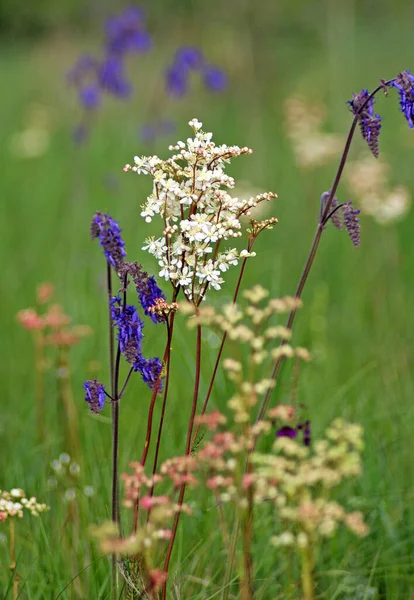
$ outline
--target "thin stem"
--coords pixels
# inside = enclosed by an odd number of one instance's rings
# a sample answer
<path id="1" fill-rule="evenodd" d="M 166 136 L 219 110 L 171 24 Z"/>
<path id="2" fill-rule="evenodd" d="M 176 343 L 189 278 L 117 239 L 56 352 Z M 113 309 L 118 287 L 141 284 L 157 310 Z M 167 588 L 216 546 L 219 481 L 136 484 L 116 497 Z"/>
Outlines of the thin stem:
<path id="1" fill-rule="evenodd" d="M 16 569 L 15 550 L 15 526 L 14 517 L 9 517 L 10 525 L 10 543 L 9 547 L 10 559 L 10 567 L 9 567 L 12 572 L 13 588 L 13 600 L 17 600 L 19 594 L 18 583 L 18 577 Z"/>
<path id="2" fill-rule="evenodd" d="M 185 456 L 189 456 L 191 454 L 192 442 L 191 444 L 198 399 L 201 365 L 201 344 L 202 336 L 201 325 L 198 323 L 197 328 L 196 353 L 195 368 L 195 375 L 193 399 L 189 425 L 187 433 Z M 175 515 L 172 528 L 171 536 L 167 550 L 163 570 L 168 573 L 169 565 L 178 527 L 181 511 L 182 510 L 178 510 Z M 181 507 L 183 503 L 186 489 L 186 484 L 184 481 L 180 487 L 178 502 L 178 506 Z M 166 600 L 167 586 L 167 582 L 165 582 L 162 591 L 162 600 Z"/>
<path id="3" fill-rule="evenodd" d="M 353 120 L 344 148 L 335 178 L 328 197 L 324 210 L 317 227 L 312 244 L 295 292 L 295 298 L 300 299 L 316 255 L 327 218 L 330 212 L 330 208 L 342 175 L 358 120 L 357 114 Z M 269 403 L 274 385 L 285 357 L 281 356 L 275 361 L 270 379 L 270 384 L 261 403 L 257 417 L 256 422 L 262 420 Z M 297 309 L 293 308 L 289 313 L 286 325 L 288 329 L 292 328 L 296 315 Z M 282 346 L 287 342 L 283 340 L 280 345 Z"/>
<path id="4" fill-rule="evenodd" d="M 133 367 L 131 367 L 126 378 L 124 383 L 119 394 L 118 400 L 120 400 L 122 397 L 124 393 L 131 376 L 134 371 Z"/>
<path id="5" fill-rule="evenodd" d="M 200 415 L 201 417 L 205 414 L 211 394 L 217 373 L 227 336 L 227 332 L 224 332 L 218 352 L 206 396 Z M 233 297 L 233 302 L 234 304 L 237 300 L 240 289 L 241 283 L 244 273 L 247 260 L 246 256 L 242 262 L 241 268 Z M 192 444 L 194 447 L 201 425 L 198 424 L 192 439 Z M 254 237 L 249 240 L 248 250 L 250 253 L 256 238 Z"/>
<path id="6" fill-rule="evenodd" d="M 238 535 L 239 537 L 240 519 L 235 516 L 231 538 L 231 544 L 226 563 L 226 568 L 224 578 L 223 586 L 223 590 L 221 600 L 228 600 L 230 592 L 230 582 L 232 575 L 235 559 L 237 545 Z"/>
<path id="7" fill-rule="evenodd" d="M 119 424 L 119 406 L 117 400 L 111 404 L 112 432 L 112 479 L 111 502 L 111 518 L 114 523 L 118 524 L 118 448 Z M 112 315 L 110 308 L 110 301 L 112 298 L 112 278 L 111 265 L 107 261 L 107 289 L 108 301 L 109 323 L 109 364 L 111 388 L 111 396 L 116 399 L 115 380 L 115 366 L 114 337 Z M 113 586 L 112 593 L 113 600 L 118 600 L 119 579 L 116 555 L 114 552 L 111 556 L 112 586 Z"/>
<path id="8" fill-rule="evenodd" d="M 44 339 L 43 332 L 39 331 L 35 331 L 34 334 L 35 360 L 35 401 L 36 411 L 37 433 L 37 437 L 40 444 L 44 443 L 46 438 L 45 433 L 45 406 L 44 383 L 44 362 L 45 364 L 44 355 Z"/>
<path id="9" fill-rule="evenodd" d="M 155 450 L 152 473 L 154 475 L 156 474 L 158 465 L 158 460 L 160 447 L 167 400 L 168 394 L 170 376 L 171 352 L 171 346 L 174 326 L 175 312 L 171 314 L 170 322 L 167 326 L 167 345 L 168 351 L 166 359 L 166 371 L 164 387 L 164 393 L 160 419 Z M 154 485 L 153 483 L 149 491 L 149 496 L 152 496 L 154 491 Z M 147 515 L 147 522 L 149 521 L 151 510 L 149 508 Z"/>
<path id="10" fill-rule="evenodd" d="M 241 596 L 242 600 L 253 600 L 254 596 L 252 570 L 251 545 L 251 541 L 253 533 L 253 502 L 252 489 L 250 485 L 247 491 L 247 497 L 248 505 L 242 520 L 243 536 L 242 534 L 243 542 L 243 577 L 241 583 Z M 248 465 L 248 467 L 248 473 L 250 470 Z"/>
<path id="11" fill-rule="evenodd" d="M 145 466 L 148 455 L 151 440 L 154 408 L 162 378 L 162 371 L 161 371 L 157 380 L 154 385 L 153 392 L 152 394 L 148 411 L 146 436 L 143 453 L 140 462 L 143 467 Z M 139 493 L 135 500 L 134 506 L 133 529 L 134 535 L 137 531 L 138 527 L 139 501 Z M 167 341 L 163 358 L 163 365 L 165 364 L 170 351 L 170 345 L 168 339 Z"/>
<path id="12" fill-rule="evenodd" d="M 301 552 L 301 564 L 302 570 L 301 574 L 303 595 L 304 600 L 314 600 L 314 590 L 313 571 L 314 567 L 313 560 L 312 548 L 310 542 Z"/>

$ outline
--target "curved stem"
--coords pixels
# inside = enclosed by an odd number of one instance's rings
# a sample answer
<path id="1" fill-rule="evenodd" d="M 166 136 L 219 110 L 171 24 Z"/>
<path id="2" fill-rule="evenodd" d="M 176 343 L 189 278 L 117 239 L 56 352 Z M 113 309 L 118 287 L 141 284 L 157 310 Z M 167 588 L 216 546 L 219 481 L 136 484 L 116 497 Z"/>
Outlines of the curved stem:
<path id="1" fill-rule="evenodd" d="M 326 203 L 325 208 L 319 222 L 312 242 L 310 250 L 295 292 L 295 298 L 300 299 L 316 255 L 327 218 L 330 213 L 330 208 L 341 178 L 348 155 L 358 120 L 358 115 L 356 115 L 353 120 L 351 127 L 348 134 L 337 172 Z M 272 392 L 274 388 L 273 384 L 276 380 L 285 357 L 281 356 L 275 361 L 270 378 L 271 384 L 268 388 L 262 401 L 257 415 L 256 422 L 262 420 L 270 400 Z M 289 313 L 286 325 L 287 328 L 291 329 L 295 319 L 297 309 L 293 308 Z M 287 342 L 283 340 L 280 345 L 282 346 Z"/>
<path id="2" fill-rule="evenodd" d="M 192 406 L 189 425 L 187 433 L 185 455 L 188 456 L 191 454 L 191 443 L 198 398 L 200 378 L 201 362 L 201 342 L 202 338 L 201 325 L 198 323 L 197 328 L 196 353 L 195 376 L 193 398 Z M 164 572 L 168 573 L 169 565 L 178 527 L 181 511 L 179 509 L 175 515 L 172 528 L 171 536 L 167 550 L 163 568 Z M 183 503 L 186 489 L 186 483 L 181 483 L 178 501 L 178 506 L 181 507 Z M 167 582 L 165 582 L 162 591 L 162 600 L 166 600 L 167 586 Z"/>

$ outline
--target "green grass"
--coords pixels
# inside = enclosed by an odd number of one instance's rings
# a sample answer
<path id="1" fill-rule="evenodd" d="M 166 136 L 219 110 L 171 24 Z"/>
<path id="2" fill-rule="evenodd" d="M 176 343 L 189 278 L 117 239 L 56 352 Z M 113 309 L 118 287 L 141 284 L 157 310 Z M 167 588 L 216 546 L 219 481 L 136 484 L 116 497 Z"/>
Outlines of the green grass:
<path id="1" fill-rule="evenodd" d="M 34 303 L 35 285 L 48 279 L 56 285 L 58 299 L 76 323 L 89 323 L 96 333 L 73 349 L 71 366 L 81 425 L 83 479 L 97 491 L 92 500 L 82 499 L 82 537 L 78 544 L 86 570 L 81 576 L 87 598 L 110 598 L 109 563 L 99 555 L 88 533 L 88 525 L 103 522 L 110 513 L 110 421 L 90 418 L 83 402 L 82 383 L 88 377 L 87 364 L 96 359 L 103 363 L 99 376 L 105 380 L 107 356 L 103 261 L 98 248 L 88 237 L 89 222 L 95 210 L 107 210 L 122 222 L 129 255 L 142 261 L 150 271 L 155 267 L 139 249 L 150 230 L 139 216 L 139 206 L 149 191 L 149 180 L 123 174 L 121 168 L 136 154 L 156 153 L 167 156 L 166 145 L 188 135 L 187 121 L 196 115 L 219 142 L 249 145 L 255 153 L 232 163 L 231 174 L 261 190 L 275 190 L 279 196 L 269 214 L 279 217 L 280 224 L 258 241 L 257 256 L 247 270 L 245 284 L 262 283 L 276 296 L 293 292 L 315 229 L 320 193 L 331 186 L 336 162 L 309 172 L 298 172 L 284 129 L 283 102 L 290 93 L 299 91 L 328 105 L 328 128 L 345 136 L 351 119 L 344 104 L 354 90 L 371 86 L 405 68 L 412 37 L 408 14 L 390 15 L 384 7 L 373 20 L 353 14 L 350 2 L 340 9 L 299 14 L 293 7 L 278 11 L 266 5 L 256 11 L 243 7 L 234 19 L 232 2 L 204 24 L 205 8 L 191 22 L 172 18 L 169 29 L 158 25 L 160 44 L 152 56 L 138 60 L 137 95 L 132 104 L 108 103 L 99 116 L 89 144 L 79 149 L 72 144 L 70 134 L 77 117 L 74 96 L 64 87 L 63 74 L 80 48 L 95 45 L 57 38 L 37 46 L 5 48 L 0 59 L 1 171 L 0 239 L 2 248 L 0 369 L 3 392 L 0 425 L 0 489 L 21 487 L 52 505 L 51 511 L 39 520 L 27 519 L 18 526 L 18 571 L 22 579 L 21 599 L 75 598 L 70 560 L 60 542 L 66 507 L 47 491 L 47 463 L 62 451 L 53 376 L 48 379 L 47 445 L 36 443 L 31 337 L 15 323 L 15 312 Z M 344 499 L 364 511 L 372 533 L 362 541 L 343 531 L 326 544 L 317 564 L 324 598 L 354 598 L 357 584 L 363 598 L 402 600 L 414 597 L 414 488 L 412 443 L 414 423 L 413 391 L 414 249 L 412 241 L 413 213 L 400 223 L 384 227 L 362 216 L 362 246 L 356 251 L 345 237 L 329 227 L 324 236 L 295 327 L 295 343 L 321 349 L 320 358 L 302 372 L 298 398 L 307 406 L 316 437 L 336 415 L 362 424 L 365 430 L 364 477 L 344 492 Z M 198 508 L 194 516 L 182 519 L 171 569 L 182 598 L 212 598 L 221 582 L 224 558 L 215 534 L 216 514 L 197 492 Z M 231 86 L 223 96 L 212 96 L 197 89 L 185 100 L 176 103 L 162 99 L 160 77 L 171 48 L 185 38 L 189 42 L 203 41 L 214 59 L 229 66 Z M 173 352 L 174 369 L 163 450 L 165 456 L 183 453 L 194 355 L 184 321 L 180 319 Z M 397 108 L 397 97 L 378 102 L 384 123 L 380 146 L 392 167 L 393 179 L 414 191 L 414 139 Z M 148 396 L 143 385 L 134 381 L 121 407 L 121 471 L 141 454 Z M 50 145 L 41 157 L 28 159 L 16 157 L 10 151 L 12 136 L 23 128 L 32 104 L 44 105 L 50 120 Z M 267 542 L 266 514 L 262 517 L 255 543 L 258 598 L 269 600 L 278 597 L 284 566 L 276 562 Z M 138 124 L 166 113 L 177 121 L 177 134 L 148 148 L 135 137 Z M 7 543 L 0 542 L 0 598 L 11 598 Z M 162 334 L 148 327 L 147 355 L 162 352 Z M 211 405 L 222 407 L 230 390 L 220 376 Z M 215 351 L 206 346 L 201 388 L 206 389 Z M 290 379 L 284 372 L 276 397 L 283 402 L 290 396 Z M 117 189 L 110 190 L 104 183 L 109 172 L 117 175 Z M 221 297 L 230 298 L 236 278 L 232 273 Z M 351 154 L 355 158 L 363 147 L 358 139 Z M 338 197 L 347 199 L 347 189 L 342 185 Z M 369 587 L 377 589 L 376 596 L 370 596 Z"/>

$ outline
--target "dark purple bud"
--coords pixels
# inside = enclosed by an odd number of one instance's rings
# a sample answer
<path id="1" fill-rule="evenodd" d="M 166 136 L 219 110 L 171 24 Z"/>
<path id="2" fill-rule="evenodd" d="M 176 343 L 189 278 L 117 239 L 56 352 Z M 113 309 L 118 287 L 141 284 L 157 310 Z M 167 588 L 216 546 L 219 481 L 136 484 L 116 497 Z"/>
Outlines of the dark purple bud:
<path id="1" fill-rule="evenodd" d="M 285 425 L 278 429 L 276 433 L 276 437 L 283 437 L 296 438 L 297 434 L 297 429 L 290 426 Z"/>

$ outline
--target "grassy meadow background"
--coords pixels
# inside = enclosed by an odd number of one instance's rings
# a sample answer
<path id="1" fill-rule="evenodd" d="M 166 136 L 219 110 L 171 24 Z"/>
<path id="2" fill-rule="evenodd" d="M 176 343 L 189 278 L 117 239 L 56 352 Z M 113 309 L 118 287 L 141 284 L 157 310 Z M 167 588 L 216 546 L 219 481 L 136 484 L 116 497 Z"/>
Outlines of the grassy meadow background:
<path id="1" fill-rule="evenodd" d="M 150 192 L 150 179 L 122 173 L 122 167 L 137 154 L 169 155 L 167 145 L 189 136 L 188 120 L 197 116 L 218 143 L 248 145 L 255 153 L 234 161 L 229 171 L 245 188 L 279 193 L 265 216 L 277 216 L 280 224 L 261 238 L 246 273 L 244 286 L 261 283 L 275 296 L 293 293 L 316 226 L 320 194 L 331 186 L 339 156 L 318 167 L 299 170 L 286 131 L 283 103 L 295 92 L 327 107 L 326 130 L 345 137 L 352 118 L 344 102 L 363 87 L 374 88 L 380 78 L 391 78 L 404 69 L 414 68 L 413 38 L 414 12 L 409 2 L 328 2 L 285 1 L 171 2 L 148 3 L 148 27 L 154 38 L 154 50 L 128 62 L 136 92 L 128 102 L 106 100 L 96 116 L 89 142 L 77 147 L 71 136 L 80 115 L 75 92 L 66 85 L 65 74 L 82 51 L 96 52 L 102 45 L 101 29 L 104 18 L 122 6 L 69 3 L 64 9 L 47 2 L 33 2 L 33 16 L 25 3 L 15 3 L 16 15 L 1 2 L 0 81 L 0 151 L 1 345 L 0 490 L 21 487 L 52 507 L 40 520 L 28 517 L 18 523 L 18 571 L 21 577 L 21 599 L 110 598 L 109 560 L 99 554 L 88 532 L 89 524 L 98 524 L 110 517 L 110 424 L 108 407 L 101 418 L 90 417 L 81 386 L 91 376 L 90 361 L 99 361 L 98 379 L 106 382 L 107 342 L 104 262 L 99 247 L 89 239 L 89 223 L 96 210 L 107 211 L 121 222 L 130 259 L 138 259 L 152 273 L 156 265 L 140 250 L 144 237 L 156 232 L 139 217 L 139 206 Z M 361 215 L 361 247 L 355 250 L 347 236 L 329 227 L 324 235 L 295 326 L 294 341 L 316 351 L 313 363 L 301 371 L 298 399 L 305 405 L 316 438 L 337 415 L 359 423 L 365 428 L 364 475 L 356 484 L 345 486 L 342 493 L 352 506 L 363 511 L 372 533 L 362 540 L 342 531 L 325 544 L 316 566 L 321 578 L 321 599 L 414 599 L 414 391 L 413 387 L 414 279 L 414 211 L 399 222 L 381 226 L 371 216 Z M 67 508 L 62 498 L 47 489 L 48 463 L 65 450 L 58 425 L 62 416 L 52 370 L 47 373 L 47 445 L 38 446 L 35 427 L 33 351 L 29 334 L 16 323 L 16 311 L 34 304 L 36 284 L 48 280 L 56 286 L 56 299 L 77 324 L 90 324 L 94 332 L 71 351 L 72 385 L 79 409 L 82 443 L 82 481 L 96 490 L 91 498 L 81 498 L 82 535 L 78 542 L 82 565 L 82 595 L 72 583 L 71 559 L 61 542 Z M 215 598 L 222 579 L 224 560 L 211 504 L 198 491 L 195 514 L 181 519 L 171 572 L 175 583 L 171 598 L 206 599 Z M 183 406 L 191 401 L 194 343 L 181 317 L 173 350 L 173 371 L 163 455 L 183 454 L 188 415 Z M 174 101 L 164 91 L 163 74 L 179 45 L 200 45 L 210 60 L 226 70 L 230 86 L 220 95 L 204 90 L 195 77 L 189 95 Z M 384 120 L 379 149 L 391 167 L 391 181 L 405 185 L 414 194 L 414 135 L 399 111 L 397 94 L 378 100 L 377 108 Z M 149 396 L 146 386 L 135 380 L 121 404 L 120 472 L 141 455 Z M 277 562 L 267 541 L 268 522 L 259 525 L 254 552 L 259 600 L 271 600 L 280 597 L 284 565 Z M 46 131 L 45 149 L 39 156 L 25 157 L 19 150 L 18 135 L 29 128 Z M 11 598 L 7 528 L 0 523 L 0 599 Z M 136 134 L 141 125 L 165 117 L 175 121 L 176 131 L 149 144 Z M 148 357 L 162 352 L 163 333 L 146 324 L 145 352 Z M 213 337 L 204 346 L 201 398 L 206 390 L 215 354 Z M 230 392 L 223 377 L 218 378 L 211 406 L 223 407 Z M 231 272 L 221 293 L 210 292 L 211 302 L 228 301 L 234 292 L 235 274 Z M 285 370 L 273 400 L 289 402 L 292 380 Z M 350 156 L 356 159 L 366 149 L 358 134 Z M 337 193 L 343 202 L 351 198 L 344 183 Z"/>

